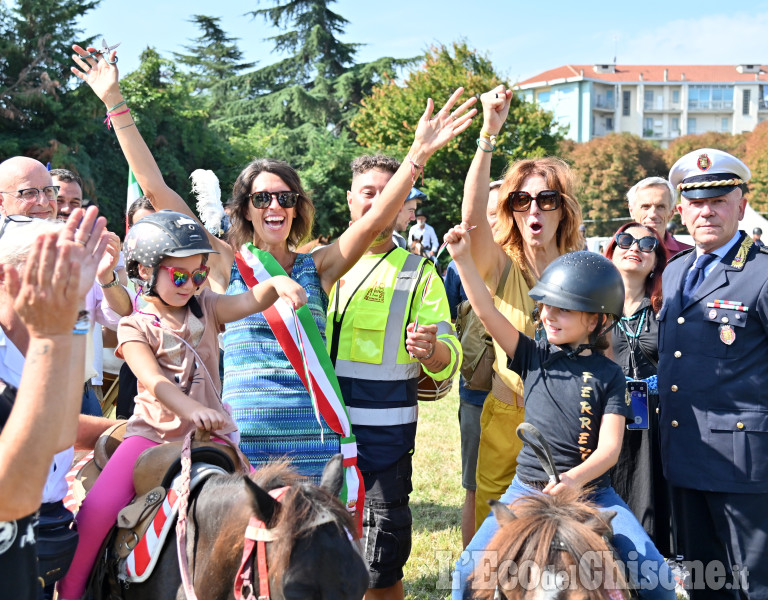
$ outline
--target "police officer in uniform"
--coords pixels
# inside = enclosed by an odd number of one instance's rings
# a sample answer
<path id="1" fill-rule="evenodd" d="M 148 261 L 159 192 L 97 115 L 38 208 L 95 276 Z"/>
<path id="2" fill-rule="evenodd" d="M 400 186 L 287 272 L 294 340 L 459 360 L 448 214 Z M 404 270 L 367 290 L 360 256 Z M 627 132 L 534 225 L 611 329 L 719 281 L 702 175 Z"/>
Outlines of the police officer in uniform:
<path id="1" fill-rule="evenodd" d="M 710 148 L 691 152 L 675 162 L 668 179 L 681 194 L 680 213 L 697 246 L 672 257 L 665 272 L 663 286 L 664 303 L 659 314 L 659 357 L 660 425 L 664 473 L 671 484 L 679 547 L 686 561 L 702 561 L 702 568 L 693 570 L 693 598 L 729 598 L 768 599 L 768 251 L 757 247 L 750 236 L 737 228 L 744 215 L 750 171 L 745 164 L 730 154 Z"/>

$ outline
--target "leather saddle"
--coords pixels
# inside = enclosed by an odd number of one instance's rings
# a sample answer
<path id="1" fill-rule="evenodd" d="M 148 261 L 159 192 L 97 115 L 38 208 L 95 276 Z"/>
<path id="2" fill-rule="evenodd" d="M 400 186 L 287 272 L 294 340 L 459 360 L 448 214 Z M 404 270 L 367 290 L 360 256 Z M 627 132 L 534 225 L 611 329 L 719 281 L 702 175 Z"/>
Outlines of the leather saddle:
<path id="1" fill-rule="evenodd" d="M 165 498 L 174 478 L 181 470 L 181 454 L 183 441 L 164 443 L 146 450 L 140 454 L 134 466 L 133 481 L 136 494 L 132 502 L 118 514 L 114 548 L 120 558 L 126 558 L 152 523 Z M 235 446 L 213 441 L 208 433 L 198 430 L 191 444 L 192 463 L 207 463 L 221 468 L 228 473 L 244 470 L 249 463 L 246 457 Z M 93 459 L 81 468 L 75 477 L 76 487 L 81 487 L 83 491 L 76 491 L 75 496 L 85 495 L 90 490 L 109 459 L 122 441 L 126 431 L 127 421 L 121 421 L 108 429 L 101 435 L 95 446 Z"/>

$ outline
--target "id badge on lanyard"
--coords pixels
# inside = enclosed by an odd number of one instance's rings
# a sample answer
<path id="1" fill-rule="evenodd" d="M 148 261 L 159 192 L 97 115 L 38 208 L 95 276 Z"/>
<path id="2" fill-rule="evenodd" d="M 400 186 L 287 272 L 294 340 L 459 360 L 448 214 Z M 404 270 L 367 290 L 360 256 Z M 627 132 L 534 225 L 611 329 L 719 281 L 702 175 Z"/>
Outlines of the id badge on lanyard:
<path id="1" fill-rule="evenodd" d="M 627 382 L 627 392 L 629 393 L 631 410 L 633 414 L 632 422 L 627 424 L 627 430 L 641 430 L 650 428 L 649 427 L 648 383 L 644 381 L 633 380 Z"/>

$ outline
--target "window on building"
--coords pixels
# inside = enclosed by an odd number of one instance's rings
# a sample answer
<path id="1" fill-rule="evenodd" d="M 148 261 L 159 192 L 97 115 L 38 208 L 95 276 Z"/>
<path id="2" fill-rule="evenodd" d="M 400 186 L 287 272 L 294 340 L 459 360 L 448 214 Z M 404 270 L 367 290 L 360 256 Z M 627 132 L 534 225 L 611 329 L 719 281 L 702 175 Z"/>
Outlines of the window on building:
<path id="1" fill-rule="evenodd" d="M 537 101 L 541 104 L 547 103 L 550 101 L 551 97 L 551 92 L 549 91 L 542 91 L 544 92 L 539 92 L 537 96 Z"/>
<path id="2" fill-rule="evenodd" d="M 729 118 L 725 117 L 721 119 L 721 130 L 722 132 L 726 132 L 730 130 Z"/>
<path id="3" fill-rule="evenodd" d="M 622 116 L 629 116 L 631 109 L 631 91 L 627 90 L 622 92 Z"/>
<path id="4" fill-rule="evenodd" d="M 678 90 L 673 90 L 672 93 L 672 103 L 675 104 L 679 104 L 680 102 L 680 91 Z"/>
<path id="5" fill-rule="evenodd" d="M 743 90 L 742 97 L 742 115 L 750 115 L 750 110 L 751 90 L 747 90 Z"/>
<path id="6" fill-rule="evenodd" d="M 723 109 L 733 109 L 733 86 L 689 86 L 689 92 L 688 109 L 695 109 L 714 110 Z"/>
<path id="7" fill-rule="evenodd" d="M 680 127 L 679 126 L 679 119 L 678 117 L 674 117 L 672 118 L 671 119 L 671 130 L 674 132 L 679 132 Z"/>
<path id="8" fill-rule="evenodd" d="M 697 132 L 696 129 L 696 118 L 693 118 L 689 117 L 687 121 L 687 134 L 693 134 Z"/>
<path id="9" fill-rule="evenodd" d="M 606 117 L 605 126 L 607 131 L 612 131 L 614 130 L 613 117 Z"/>

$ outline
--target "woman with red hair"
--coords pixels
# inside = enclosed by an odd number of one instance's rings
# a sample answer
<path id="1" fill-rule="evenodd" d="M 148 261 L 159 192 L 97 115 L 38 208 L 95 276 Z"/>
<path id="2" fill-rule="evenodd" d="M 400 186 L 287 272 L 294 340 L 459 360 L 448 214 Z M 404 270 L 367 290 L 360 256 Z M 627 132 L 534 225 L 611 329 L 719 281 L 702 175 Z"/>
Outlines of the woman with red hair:
<path id="1" fill-rule="evenodd" d="M 620 227 L 608 245 L 605 254 L 620 271 L 625 287 L 624 314 L 614 330 L 612 343 L 614 359 L 622 368 L 629 381 L 645 382 L 648 387 L 648 416 L 646 429 L 628 429 L 625 433 L 620 457 L 615 467 L 610 471 L 611 481 L 618 494 L 624 499 L 663 555 L 670 555 L 670 514 L 668 489 L 662 473 L 657 409 L 659 396 L 656 381 L 658 354 L 658 326 L 655 318 L 662 304 L 662 275 L 667 260 L 663 244 L 654 230 L 633 221 Z"/>

